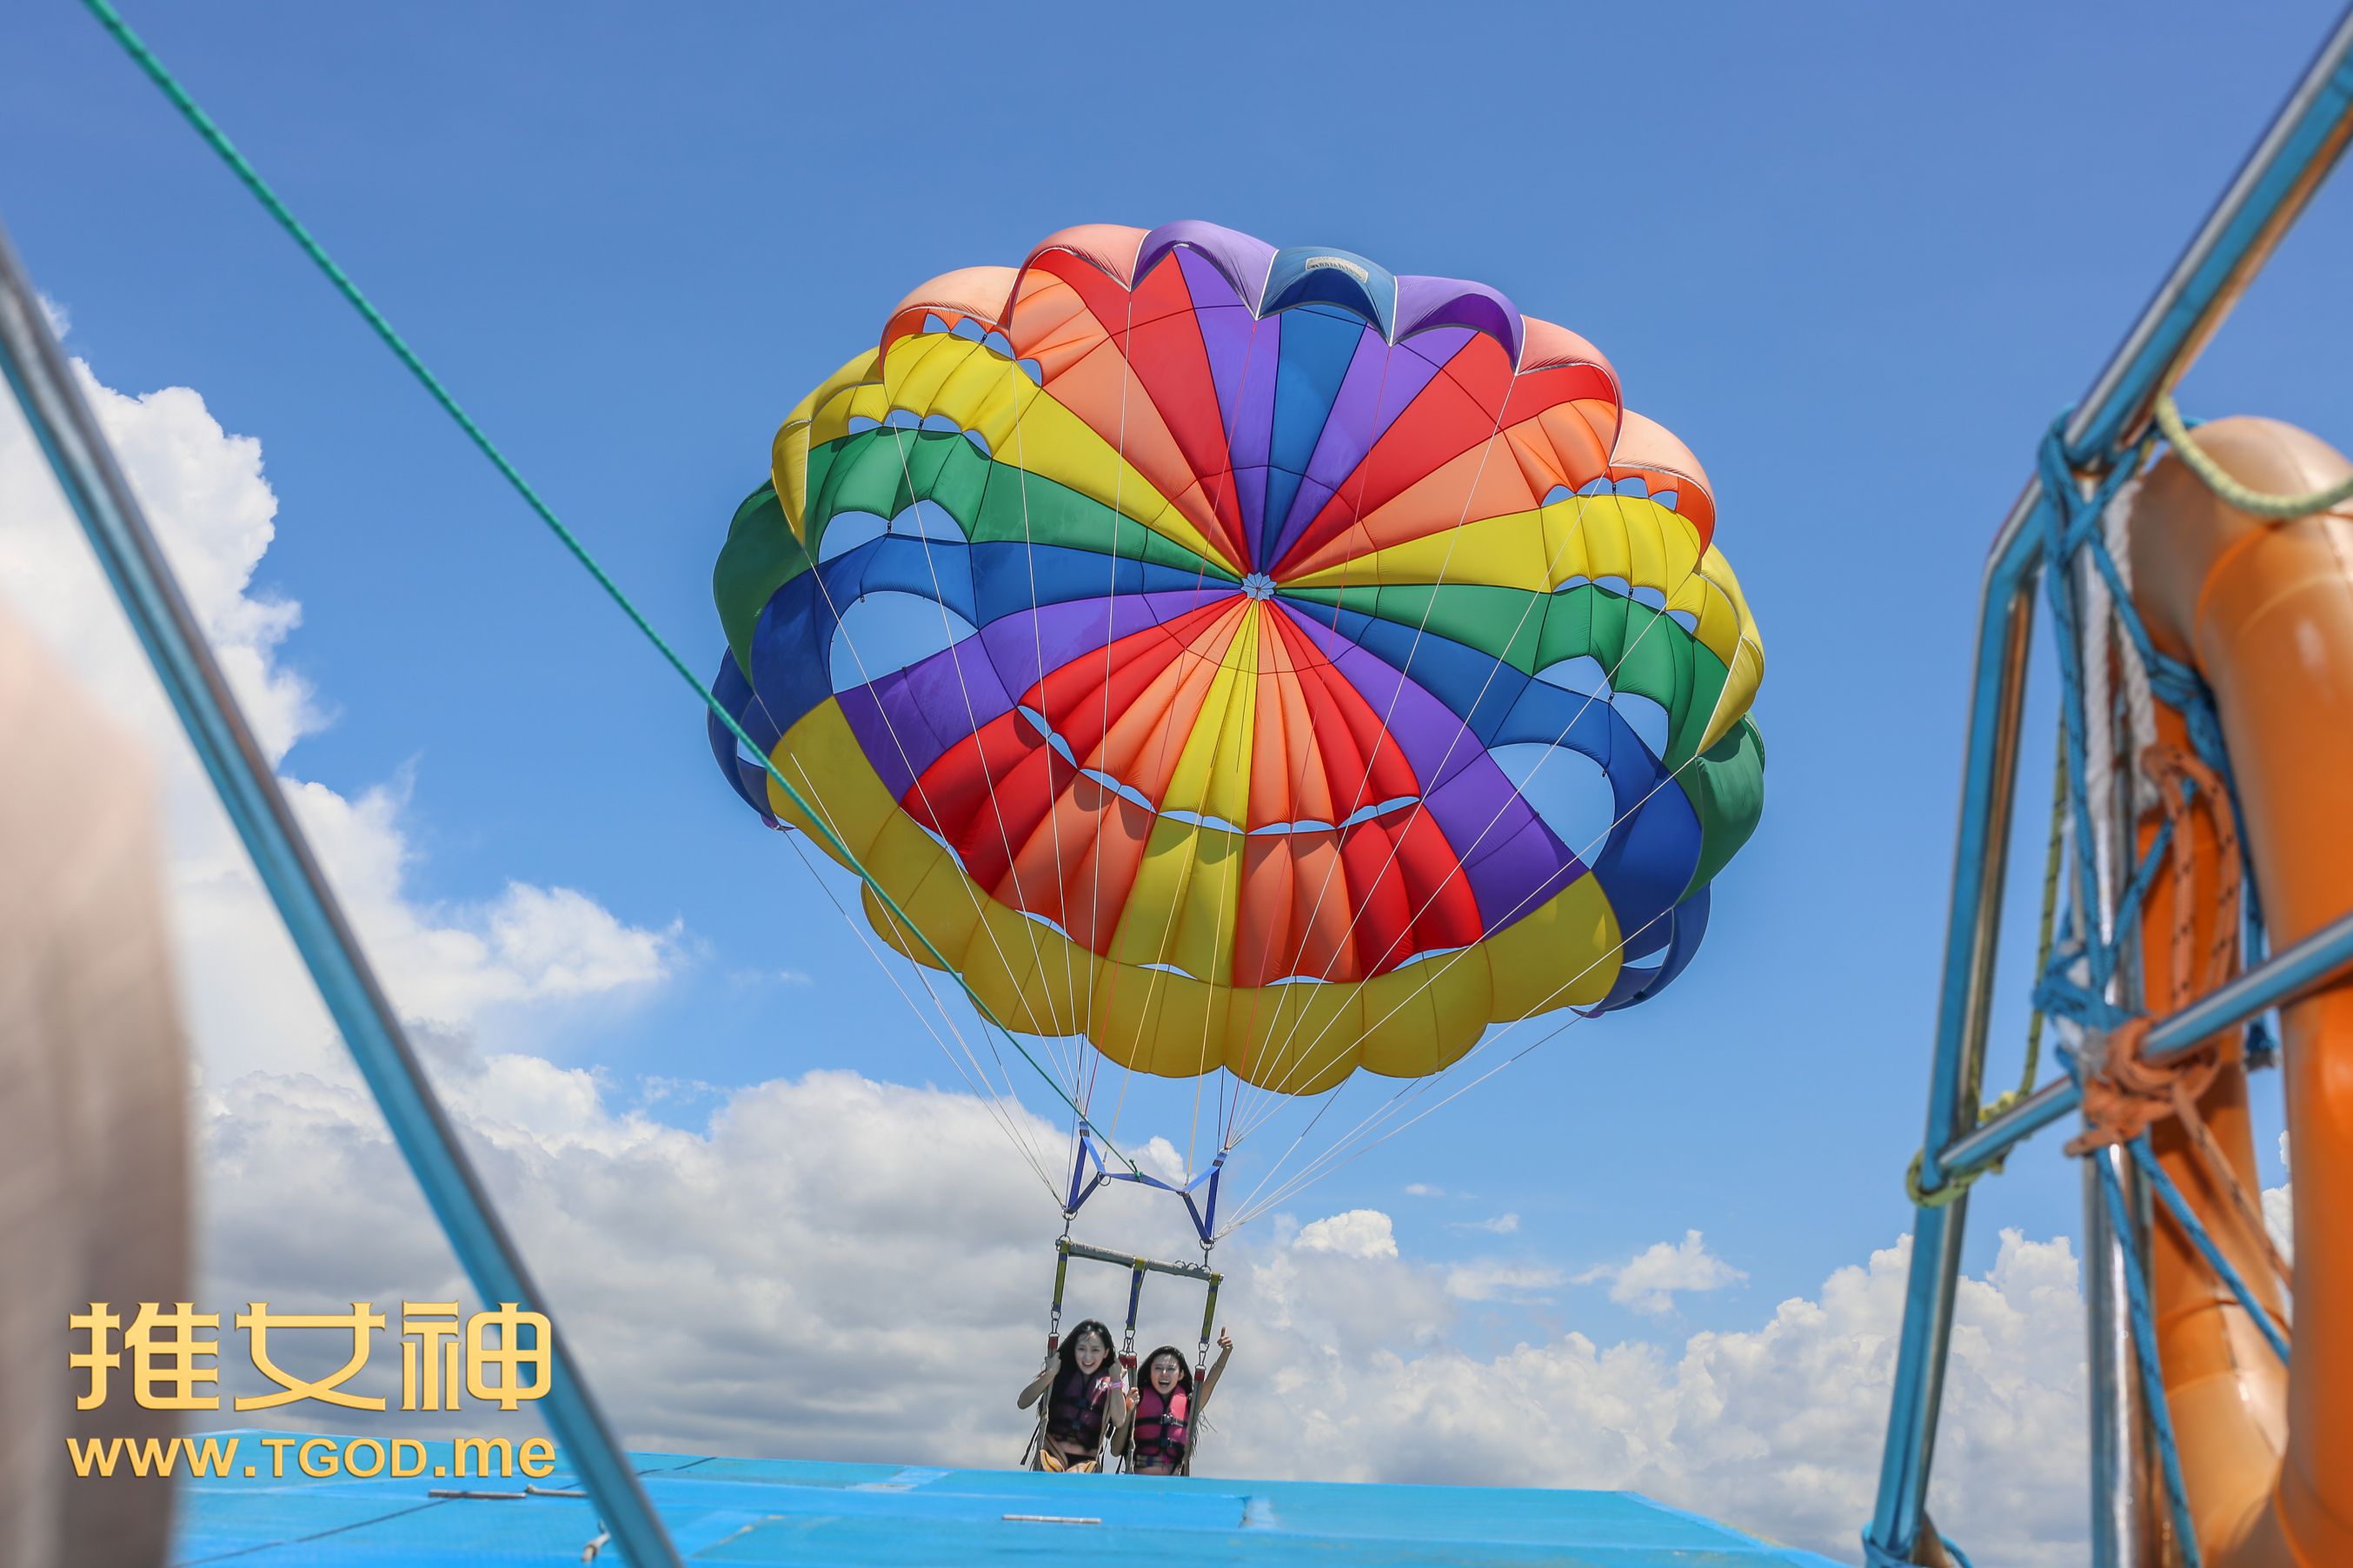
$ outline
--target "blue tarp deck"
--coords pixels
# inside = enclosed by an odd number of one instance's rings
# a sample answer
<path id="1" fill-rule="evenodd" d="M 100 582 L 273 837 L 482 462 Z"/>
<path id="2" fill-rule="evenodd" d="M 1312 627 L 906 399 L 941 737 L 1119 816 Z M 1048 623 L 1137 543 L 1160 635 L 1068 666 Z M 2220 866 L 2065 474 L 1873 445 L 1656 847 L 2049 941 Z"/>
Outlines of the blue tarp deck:
<path id="1" fill-rule="evenodd" d="M 1556 1565 L 1559 1568 L 1831 1568 L 1828 1558 L 1769 1544 L 1632 1493 L 1084 1476 L 649 1454 L 636 1456 L 649 1492 L 685 1560 L 699 1564 L 837 1564 L 892 1568 L 974 1563 L 1060 1565 L 1108 1556 L 1126 1568 L 1213 1564 Z M 232 1562 L 243 1568 L 391 1568 L 443 1563 L 576 1565 L 599 1528 L 589 1502 L 562 1496 L 432 1497 L 432 1490 L 565 1491 L 578 1484 L 565 1469 L 539 1481 L 431 1479 L 432 1466 L 448 1467 L 449 1444 L 427 1444 L 427 1474 L 410 1479 L 269 1479 L 269 1471 L 183 1482 L 174 1562 L 184 1567 Z M 254 1433 L 244 1433 L 237 1468 L 266 1458 Z"/>

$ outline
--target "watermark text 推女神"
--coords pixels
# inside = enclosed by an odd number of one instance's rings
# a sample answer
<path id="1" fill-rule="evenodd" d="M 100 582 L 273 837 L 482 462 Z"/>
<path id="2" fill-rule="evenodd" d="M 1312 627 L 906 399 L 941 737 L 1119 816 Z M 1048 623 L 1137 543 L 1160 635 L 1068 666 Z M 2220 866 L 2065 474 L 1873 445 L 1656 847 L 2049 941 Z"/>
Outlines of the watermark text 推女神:
<path id="1" fill-rule="evenodd" d="M 69 1437 L 70 1468 L 79 1476 L 329 1478 L 543 1479 L 555 1468 L 555 1448 L 546 1438 L 462 1437 L 448 1443 L 405 1438 L 286 1436 L 248 1433 L 164 1438 Z M 197 1311 L 192 1302 L 92 1303 L 68 1317 L 78 1412 L 94 1411 L 121 1396 L 148 1411 L 221 1412 L 222 1313 Z M 509 1414 L 548 1392 L 552 1359 L 548 1319 L 511 1303 L 461 1317 L 458 1301 L 403 1301 L 399 1320 L 399 1411 L 444 1412 L 489 1405 Z M 391 1331 L 388 1315 L 362 1301 L 336 1312 L 292 1313 L 253 1301 L 231 1319 L 251 1364 L 270 1391 L 229 1397 L 226 1408 L 240 1412 L 269 1411 L 304 1403 L 372 1413 L 394 1409 L 389 1394 L 363 1393 L 352 1386 Z M 324 1334 L 330 1348 L 314 1361 L 343 1356 L 342 1364 L 316 1376 L 288 1371 L 280 1359 L 291 1338 Z"/>

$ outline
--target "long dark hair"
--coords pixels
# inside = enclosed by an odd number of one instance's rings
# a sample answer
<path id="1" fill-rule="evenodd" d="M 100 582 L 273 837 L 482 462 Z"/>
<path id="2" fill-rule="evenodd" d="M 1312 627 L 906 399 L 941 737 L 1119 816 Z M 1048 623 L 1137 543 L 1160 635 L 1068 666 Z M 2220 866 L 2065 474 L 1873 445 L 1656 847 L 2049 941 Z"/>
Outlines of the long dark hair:
<path id="1" fill-rule="evenodd" d="M 1113 1365 L 1115 1343 L 1107 1326 L 1099 1320 L 1082 1321 L 1062 1341 L 1059 1349 L 1059 1366 L 1050 1395 L 1060 1395 L 1069 1387 L 1085 1375 L 1078 1366 L 1075 1353 L 1078 1342 L 1088 1333 L 1093 1333 L 1103 1346 L 1104 1361 L 1094 1375 L 1103 1375 L 1104 1368 Z"/>
<path id="2" fill-rule="evenodd" d="M 1165 1355 L 1175 1359 L 1178 1368 L 1178 1389 L 1187 1395 L 1189 1405 L 1194 1389 L 1194 1375 L 1191 1366 L 1180 1351 L 1175 1345 L 1164 1345 L 1154 1350 L 1138 1363 L 1138 1391 L 1157 1391 L 1152 1378 L 1152 1369 L 1158 1359 Z"/>

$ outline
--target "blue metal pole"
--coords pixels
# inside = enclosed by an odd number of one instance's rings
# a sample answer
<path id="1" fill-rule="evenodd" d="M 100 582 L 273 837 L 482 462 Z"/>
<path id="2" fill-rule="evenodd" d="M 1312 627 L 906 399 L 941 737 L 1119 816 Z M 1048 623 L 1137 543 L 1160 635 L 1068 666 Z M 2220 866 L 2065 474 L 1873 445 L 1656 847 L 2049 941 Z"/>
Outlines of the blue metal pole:
<path id="1" fill-rule="evenodd" d="M 2004 1157 L 2015 1145 L 2073 1112 L 2080 1104 L 2080 1090 L 2071 1079 L 2061 1078 L 2042 1086 L 2026 1100 L 1947 1147 L 1938 1162 L 1945 1180 L 1957 1180 Z"/>
<path id="2" fill-rule="evenodd" d="M 2244 1025 L 2267 1011 L 2289 1003 L 2353 963 L 2353 911 L 2152 1026 L 2143 1043 L 2142 1056 L 2160 1065 L 2217 1034 Z M 2014 1145 L 2073 1111 L 2080 1103 L 2080 1091 L 2071 1079 L 2049 1082 L 2000 1116 L 1949 1143 L 1936 1161 L 1943 1180 L 1958 1179 L 2003 1157 Z"/>
<path id="3" fill-rule="evenodd" d="M 2290 1002 L 2353 963 L 2353 910 L 2272 956 L 2267 961 L 2152 1026 L 2143 1043 L 2143 1055 L 2161 1063 L 2218 1033 L 2245 1024 L 2265 1011 Z"/>
<path id="4" fill-rule="evenodd" d="M 2156 397 L 2198 354 L 2329 172 L 2353 131 L 2353 6 L 2348 6 L 2296 85 L 2081 405 L 2066 434 L 2071 449 L 2093 453 L 2114 451 L 2137 437 L 2150 418 Z"/>
<path id="5" fill-rule="evenodd" d="M 1984 584 L 1922 1174 L 1924 1190 L 1944 1183 L 1943 1152 L 1977 1130 L 1967 1088 L 1983 1054 L 2033 610 L 2031 595 L 2046 500 L 2038 480 L 2031 480 L 1997 533 Z M 2333 164 L 2353 128 L 2353 8 L 2348 11 L 2078 407 L 2066 431 L 2070 447 L 2098 458 L 2137 435 L 2158 393 L 2187 366 Z M 1908 1561 L 1922 1528 L 1967 1199 L 1916 1210 L 1907 1298 L 1878 1496 L 1868 1536 L 1880 1552 Z"/>
<path id="6" fill-rule="evenodd" d="M 493 1210 L 303 836 L 132 492 L 79 393 L 4 229 L 0 231 L 0 365 L 216 789 L 442 1228 L 482 1300 L 549 1312 Z M 621 1552 L 635 1568 L 677 1568 L 679 1560 L 645 1493 L 580 1376 L 561 1333 L 550 1331 L 550 1383 L 543 1415 Z"/>
<path id="7" fill-rule="evenodd" d="M 1977 653 L 1961 811 L 1923 1163 L 1923 1188 L 1942 1184 L 1936 1154 L 1975 1124 L 1978 1107 L 1968 1090 L 1984 1050 L 2005 858 L 2033 617 L 2033 566 L 2039 559 L 2040 529 L 2005 530 L 2010 546 L 1989 564 Z M 1917 1208 L 1879 1495 L 1869 1535 L 1882 1549 L 1905 1559 L 1921 1530 L 1968 1203 L 1966 1196 L 1944 1206 Z M 2031 486 L 2020 509 L 2031 515 L 2040 489 Z"/>

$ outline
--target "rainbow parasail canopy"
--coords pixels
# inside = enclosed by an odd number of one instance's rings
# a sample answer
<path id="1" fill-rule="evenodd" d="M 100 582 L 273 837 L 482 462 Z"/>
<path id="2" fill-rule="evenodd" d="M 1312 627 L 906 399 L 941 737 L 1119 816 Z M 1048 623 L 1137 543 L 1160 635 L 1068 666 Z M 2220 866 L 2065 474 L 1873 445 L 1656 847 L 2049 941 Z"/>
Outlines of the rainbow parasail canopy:
<path id="1" fill-rule="evenodd" d="M 1151 230 L 1093 225 L 1054 235 L 1017 268 L 975 268 L 934 279 L 893 310 L 879 340 L 801 401 L 775 439 L 771 480 L 738 509 L 714 578 L 730 650 L 722 700 L 867 876 L 866 914 L 884 939 L 925 964 L 951 966 L 998 1022 L 1025 1034 L 1078 1036 L 1132 1069 L 1184 1078 L 1219 1070 L 1285 1094 L 1326 1090 L 1357 1069 L 1409 1078 L 1446 1068 L 1495 1025 L 1565 1007 L 1607 1011 L 1651 995 L 1683 970 L 1705 930 L 1710 880 L 1754 830 L 1762 806 L 1763 746 L 1747 710 L 1763 672 L 1757 626 L 1715 539 L 1715 506 L 1699 463 L 1662 427 L 1624 408 L 1616 372 L 1595 348 L 1476 282 L 1394 274 L 1349 252 L 1273 247 L 1232 230 L 1186 221 Z M 714 721 L 711 743 L 732 784 L 773 825 L 813 823 Z"/>

